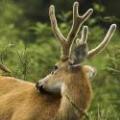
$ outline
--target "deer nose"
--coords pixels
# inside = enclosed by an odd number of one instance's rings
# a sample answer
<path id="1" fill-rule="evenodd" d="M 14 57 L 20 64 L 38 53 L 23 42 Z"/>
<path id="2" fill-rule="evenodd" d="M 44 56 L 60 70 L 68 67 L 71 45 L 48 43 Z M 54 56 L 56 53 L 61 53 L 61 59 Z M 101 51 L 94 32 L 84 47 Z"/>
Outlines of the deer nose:
<path id="1" fill-rule="evenodd" d="M 36 88 L 39 90 L 43 88 L 43 85 L 38 82 L 36 84 Z"/>
<path id="2" fill-rule="evenodd" d="M 44 89 L 44 85 L 42 83 L 38 82 L 37 81 L 36 86 L 37 90 L 42 93 L 46 93 Z"/>

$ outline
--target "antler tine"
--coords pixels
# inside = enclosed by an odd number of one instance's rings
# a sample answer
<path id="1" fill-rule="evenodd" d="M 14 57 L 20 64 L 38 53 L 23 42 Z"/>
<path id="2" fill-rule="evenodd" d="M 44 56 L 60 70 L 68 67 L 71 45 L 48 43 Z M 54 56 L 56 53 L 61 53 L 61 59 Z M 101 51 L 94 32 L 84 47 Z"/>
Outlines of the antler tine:
<path id="1" fill-rule="evenodd" d="M 55 14 L 55 9 L 54 5 L 51 5 L 49 9 L 49 14 L 52 28 L 53 32 L 56 37 L 60 42 L 63 46 L 65 43 L 66 38 L 65 38 L 58 27 L 57 20 Z"/>
<path id="2" fill-rule="evenodd" d="M 95 48 L 89 51 L 88 54 L 88 58 L 90 58 L 95 55 L 103 51 L 103 49 L 107 46 L 111 39 L 116 29 L 117 25 L 116 24 L 112 24 L 109 29 L 105 37 L 101 43 Z"/>
<path id="3" fill-rule="evenodd" d="M 88 26 L 84 26 L 82 32 L 81 36 L 81 40 L 86 43 L 87 43 L 88 35 L 89 30 L 88 32 Z"/>
<path id="4" fill-rule="evenodd" d="M 80 16 L 78 12 L 79 3 L 77 2 L 75 2 L 73 6 L 73 22 L 72 27 L 69 33 L 68 34 L 67 38 L 65 38 L 59 29 L 58 26 L 55 14 L 55 9 L 54 5 L 51 5 L 49 9 L 49 14 L 51 22 L 52 29 L 54 34 L 55 34 L 56 38 L 58 38 L 60 42 L 62 45 L 62 50 L 61 59 L 64 60 L 68 59 L 69 57 L 70 50 L 73 42 L 74 42 L 75 38 L 77 35 L 80 29 L 80 26 L 89 18 L 93 11 L 93 9 L 89 9 L 84 15 Z"/>
<path id="5" fill-rule="evenodd" d="M 83 26 L 83 28 L 81 32 L 81 38 L 80 39 L 76 39 L 76 44 L 87 43 L 88 35 L 88 26 Z"/>
<path id="6" fill-rule="evenodd" d="M 84 15 L 80 16 L 78 12 L 79 3 L 77 2 L 75 2 L 73 6 L 73 22 L 72 27 L 69 33 L 68 32 L 67 40 L 69 45 L 71 45 L 72 41 L 74 40 L 78 33 L 82 24 L 90 17 L 93 12 L 93 9 L 89 9 Z"/>

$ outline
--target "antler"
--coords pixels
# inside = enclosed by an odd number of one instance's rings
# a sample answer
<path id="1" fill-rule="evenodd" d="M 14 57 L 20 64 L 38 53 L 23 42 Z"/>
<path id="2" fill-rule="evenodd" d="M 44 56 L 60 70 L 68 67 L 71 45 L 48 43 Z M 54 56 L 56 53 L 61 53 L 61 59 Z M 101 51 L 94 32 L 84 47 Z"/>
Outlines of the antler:
<path id="1" fill-rule="evenodd" d="M 117 25 L 116 24 L 112 24 L 109 29 L 105 37 L 101 43 L 95 48 L 93 49 L 88 52 L 88 58 L 92 57 L 97 54 L 103 51 L 106 46 L 107 46 L 110 41 L 112 37 L 115 32 Z"/>
<path id="2" fill-rule="evenodd" d="M 58 26 L 57 21 L 55 14 L 55 9 L 54 5 L 51 5 L 49 9 L 49 14 L 51 22 L 51 24 L 53 32 L 58 40 L 60 41 L 63 46 L 65 43 L 66 38 L 64 37 L 60 30 Z"/>
<path id="3" fill-rule="evenodd" d="M 86 58 L 90 58 L 95 55 L 101 52 L 107 45 L 111 39 L 116 29 L 116 24 L 112 24 L 109 29 L 105 37 L 101 43 L 95 48 L 89 51 L 88 50 L 87 43 L 88 31 L 88 27 L 86 26 L 83 27 L 81 34 L 81 38 L 77 38 L 80 30 L 80 28 L 85 21 L 90 17 L 93 12 L 93 9 L 89 9 L 84 15 L 80 16 L 78 12 L 79 3 L 77 2 L 75 2 L 73 6 L 73 23 L 69 33 L 68 34 L 67 38 L 65 38 L 58 27 L 57 21 L 55 15 L 55 9 L 53 5 L 50 6 L 49 13 L 50 18 L 51 22 L 52 29 L 54 34 L 55 34 L 56 38 L 59 39 L 60 42 L 62 46 L 62 52 L 61 59 L 64 60 L 68 60 L 68 58 L 70 62 L 74 64 L 78 64 L 78 63 L 83 61 Z M 74 41 L 76 41 L 76 45 L 74 47 Z"/>
<path id="4" fill-rule="evenodd" d="M 101 52 L 103 51 L 101 50 L 105 50 L 104 49 L 108 44 L 112 37 L 116 29 L 116 24 L 112 24 L 109 29 L 105 37 L 101 43 L 95 48 L 89 51 L 88 50 L 87 43 L 88 31 L 88 27 L 84 26 L 82 31 L 81 34 L 81 39 L 77 39 L 76 42 L 77 45 L 76 46 L 73 50 L 74 52 L 72 53 L 71 51 L 70 57 L 71 55 L 70 60 L 72 63 L 73 64 L 77 64 L 85 60 L 85 58 L 90 58 Z"/>
<path id="5" fill-rule="evenodd" d="M 57 38 L 57 40 L 58 38 L 62 46 L 62 54 L 61 56 L 62 60 L 65 60 L 69 58 L 69 53 L 71 45 L 75 39 L 75 38 L 77 35 L 79 31 L 81 26 L 91 15 L 93 11 L 93 9 L 89 9 L 84 15 L 80 16 L 78 12 L 79 3 L 77 2 L 75 2 L 73 6 L 73 22 L 70 32 L 68 34 L 67 38 L 64 37 L 62 33 L 61 34 L 59 27 L 58 29 L 57 21 L 55 15 L 55 9 L 53 5 L 50 6 L 49 13 L 50 18 L 51 22 L 51 24 L 53 32 Z"/>
<path id="6" fill-rule="evenodd" d="M 72 45 L 73 49 L 72 47 L 69 54 L 70 58 L 69 56 L 70 60 L 70 63 L 75 64 L 77 64 L 83 61 L 84 61 L 84 60 L 88 54 L 87 37 L 88 39 L 88 27 L 87 26 L 83 26 L 81 33 L 81 38 L 77 38 L 76 40 L 76 44 L 75 47 L 73 46 Z"/>
<path id="7" fill-rule="evenodd" d="M 79 3 L 77 2 L 75 2 L 73 6 L 73 23 L 70 31 L 67 37 L 68 44 L 72 45 L 71 44 L 71 43 L 73 40 L 77 35 L 80 29 L 80 28 L 85 21 L 90 17 L 93 12 L 93 9 L 89 9 L 84 15 L 80 16 L 78 12 Z"/>

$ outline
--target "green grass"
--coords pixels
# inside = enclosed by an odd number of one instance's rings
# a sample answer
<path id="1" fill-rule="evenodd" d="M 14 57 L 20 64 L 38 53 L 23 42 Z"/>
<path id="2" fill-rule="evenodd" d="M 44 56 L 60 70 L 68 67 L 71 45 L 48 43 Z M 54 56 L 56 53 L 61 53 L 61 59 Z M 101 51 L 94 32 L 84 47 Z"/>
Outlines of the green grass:
<path id="1" fill-rule="evenodd" d="M 98 57 L 94 59 L 96 60 L 91 61 L 91 65 L 92 64 L 96 67 L 98 71 L 96 76 L 94 80 L 92 82 L 93 89 L 94 95 L 93 99 L 92 104 L 89 111 L 90 120 L 120 120 L 120 73 L 113 74 L 113 72 L 117 72 L 115 71 L 111 71 L 111 72 L 106 69 L 109 65 L 110 64 L 111 66 L 111 63 L 108 63 L 109 59 L 110 59 L 105 52 L 104 54 L 96 56 Z M 112 49 L 114 53 L 115 55 L 115 51 Z M 118 66 L 117 62 L 116 65 L 117 66 Z M 111 50 L 111 47 L 110 48 Z"/>

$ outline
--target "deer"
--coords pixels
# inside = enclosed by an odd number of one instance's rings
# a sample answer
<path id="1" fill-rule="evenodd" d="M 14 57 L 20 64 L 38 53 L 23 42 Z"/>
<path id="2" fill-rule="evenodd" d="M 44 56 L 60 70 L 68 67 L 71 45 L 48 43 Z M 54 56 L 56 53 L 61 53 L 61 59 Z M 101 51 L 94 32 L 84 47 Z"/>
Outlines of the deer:
<path id="1" fill-rule="evenodd" d="M 87 42 L 88 36 L 88 26 L 82 26 L 85 22 L 91 15 L 93 13 L 93 9 L 89 9 L 80 17 L 78 10 L 79 6 L 79 2 L 74 2 L 73 7 L 73 23 L 69 33 L 65 38 L 58 26 L 58 25 L 55 13 L 55 8 L 52 4 L 49 9 L 49 13 L 52 29 L 54 34 L 59 41 L 61 46 L 61 53 L 60 60 L 56 63 L 52 72 L 42 79 L 41 79 L 36 83 L 29 82 L 12 77 L 6 76 L 0 76 L 0 120 L 81 120 L 87 116 L 86 112 L 87 112 L 90 106 L 92 99 L 93 94 L 92 87 L 90 79 L 95 75 L 96 71 L 92 66 L 82 64 L 84 61 L 93 57 L 104 50 L 110 41 L 116 29 L 116 24 L 112 24 L 109 29 L 106 35 L 100 44 L 96 47 L 94 49 L 88 50 L 88 46 Z"/>

